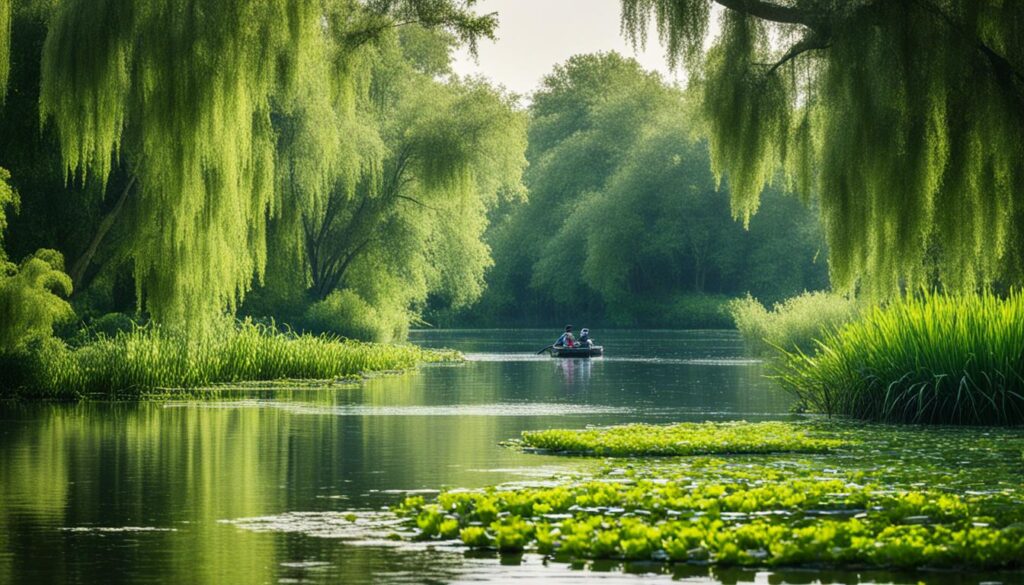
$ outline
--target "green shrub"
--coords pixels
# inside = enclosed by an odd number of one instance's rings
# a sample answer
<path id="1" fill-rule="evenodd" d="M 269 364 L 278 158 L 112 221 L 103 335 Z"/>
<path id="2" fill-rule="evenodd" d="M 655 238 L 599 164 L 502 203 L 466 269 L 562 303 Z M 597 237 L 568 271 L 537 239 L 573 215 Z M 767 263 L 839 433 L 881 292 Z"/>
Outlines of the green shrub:
<path id="1" fill-rule="evenodd" d="M 178 335 L 151 328 L 141 328 L 98 339 L 79 348 L 71 348 L 59 340 L 51 338 L 28 346 L 0 362 L 0 379 L 5 380 L 5 389 L 14 389 L 25 395 L 73 398 L 97 394 L 108 396 L 135 396 L 158 389 L 196 389 L 222 383 L 290 379 L 333 379 L 354 376 L 365 372 L 409 369 L 422 362 L 456 359 L 457 353 L 426 350 L 410 345 L 377 344 L 343 340 L 329 336 L 295 335 L 247 321 L 207 339 L 192 342 Z"/>
<path id="2" fill-rule="evenodd" d="M 797 349 L 806 353 L 815 350 L 815 340 L 821 338 L 823 334 L 856 318 L 859 312 L 858 302 L 837 294 L 819 291 L 804 293 L 774 305 L 770 311 L 757 300 L 750 296 L 729 302 L 727 310 L 751 351 L 756 355 L 767 355 L 773 353 L 775 348 L 791 351 Z"/>
<path id="3" fill-rule="evenodd" d="M 398 339 L 404 339 L 408 327 L 409 315 L 405 313 L 399 314 L 392 314 L 387 311 L 378 310 L 353 291 L 346 289 L 332 292 L 323 300 L 313 303 L 305 313 L 302 324 L 306 329 L 315 333 L 327 333 L 353 339 L 378 342 L 387 342 Z"/>
<path id="4" fill-rule="evenodd" d="M 822 452 L 841 445 L 842 441 L 812 436 L 802 425 L 783 422 L 767 422 L 751 423 L 741 421 L 718 423 L 680 423 L 668 425 L 635 424 L 579 430 L 554 429 L 522 432 L 522 442 L 525 446 L 549 451 L 619 457 L 623 456 L 646 455 L 662 456 L 681 455 L 793 452 Z"/>
<path id="5" fill-rule="evenodd" d="M 978 295 L 921 294 L 907 297 L 863 314 L 861 318 L 823 336 L 819 349 L 813 354 L 798 350 L 787 352 L 778 370 L 780 380 L 812 408 L 822 412 L 890 422 L 973 424 L 1024 424 L 1024 298 L 1018 291 L 1002 299 L 989 293 Z"/>
<path id="6" fill-rule="evenodd" d="M 21 352 L 30 342 L 52 336 L 54 325 L 69 320 L 75 316 L 70 304 L 63 298 L 71 294 L 72 287 L 71 279 L 63 272 L 63 258 L 60 253 L 53 250 L 41 249 L 18 265 L 6 261 L 0 254 L 0 353 Z"/>

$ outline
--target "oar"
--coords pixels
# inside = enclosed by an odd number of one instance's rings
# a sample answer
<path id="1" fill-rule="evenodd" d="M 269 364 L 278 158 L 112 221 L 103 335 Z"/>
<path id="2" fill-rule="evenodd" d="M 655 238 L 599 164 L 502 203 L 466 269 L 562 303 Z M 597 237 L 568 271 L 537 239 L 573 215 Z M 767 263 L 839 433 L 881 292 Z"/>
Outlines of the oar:
<path id="1" fill-rule="evenodd" d="M 539 355 L 553 348 L 553 345 L 550 345 L 537 352 L 537 355 Z"/>

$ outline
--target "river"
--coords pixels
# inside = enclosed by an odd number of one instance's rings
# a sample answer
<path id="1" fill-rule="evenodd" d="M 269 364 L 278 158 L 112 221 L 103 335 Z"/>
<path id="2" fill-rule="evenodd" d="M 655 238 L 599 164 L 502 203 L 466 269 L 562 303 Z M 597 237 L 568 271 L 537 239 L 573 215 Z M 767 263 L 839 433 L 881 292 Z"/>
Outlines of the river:
<path id="1" fill-rule="evenodd" d="M 688 582 L 811 583 L 825 576 L 812 572 L 784 574 L 753 570 L 591 564 L 583 568 L 545 562 L 537 555 L 501 560 L 490 554 L 472 555 L 455 546 L 396 543 L 382 538 L 380 507 L 398 502 L 408 493 L 432 494 L 436 489 L 537 481 L 568 473 L 585 473 L 600 461 L 526 454 L 498 445 L 524 430 L 612 423 L 787 418 L 792 400 L 763 377 L 763 364 L 746 356 L 735 331 L 596 331 L 595 338 L 606 347 L 607 357 L 590 360 L 558 360 L 534 353 L 557 336 L 555 331 L 453 330 L 412 333 L 412 341 L 429 347 L 451 347 L 466 352 L 468 363 L 425 367 L 409 374 L 374 377 L 355 387 L 244 389 L 223 391 L 210 399 L 133 403 L 28 404 L 0 402 L 0 583 L 289 583 L 577 581 L 582 578 L 635 582 L 644 578 L 683 579 Z M 849 573 L 829 576 L 846 582 L 871 581 L 870 575 Z"/>

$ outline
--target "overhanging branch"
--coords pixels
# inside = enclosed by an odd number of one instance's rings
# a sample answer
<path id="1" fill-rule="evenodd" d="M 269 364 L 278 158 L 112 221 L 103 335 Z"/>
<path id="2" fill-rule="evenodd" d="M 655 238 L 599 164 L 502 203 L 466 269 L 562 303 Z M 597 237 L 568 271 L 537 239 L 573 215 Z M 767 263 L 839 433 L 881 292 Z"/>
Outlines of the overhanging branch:
<path id="1" fill-rule="evenodd" d="M 778 69 L 787 63 L 802 54 L 814 50 L 820 50 L 829 48 L 831 44 L 825 37 L 812 33 L 810 35 L 802 39 L 791 47 L 778 61 L 771 65 L 766 74 L 771 75 Z"/>
<path id="2" fill-rule="evenodd" d="M 824 22 L 824 15 L 821 11 L 777 4 L 763 0 L 713 0 L 718 4 L 726 8 L 764 20 L 779 23 L 804 25 L 810 28 L 816 28 Z"/>

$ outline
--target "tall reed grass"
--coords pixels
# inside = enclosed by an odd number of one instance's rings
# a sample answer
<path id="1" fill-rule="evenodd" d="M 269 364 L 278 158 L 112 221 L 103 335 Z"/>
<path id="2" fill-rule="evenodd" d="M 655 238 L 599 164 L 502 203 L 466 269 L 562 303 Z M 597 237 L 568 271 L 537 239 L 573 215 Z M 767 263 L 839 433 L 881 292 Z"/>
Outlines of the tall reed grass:
<path id="1" fill-rule="evenodd" d="M 728 311 L 751 353 L 762 356 L 776 354 L 776 348 L 788 351 L 798 350 L 806 352 L 814 351 L 817 341 L 823 334 L 856 318 L 860 310 L 858 302 L 838 294 L 819 291 L 804 293 L 776 304 L 769 309 L 751 296 L 731 301 L 728 306 Z"/>
<path id="2" fill-rule="evenodd" d="M 861 318 L 823 336 L 814 354 L 799 350 L 787 352 L 778 368 L 778 378 L 811 408 L 822 412 L 890 422 L 952 424 L 1024 424 L 1024 295 L 1015 291 L 1004 298 L 989 293 L 960 295 L 929 293 L 910 296 L 864 313 Z"/>
<path id="3" fill-rule="evenodd" d="M 45 339 L 25 351 L 0 357 L 1 391 L 13 389 L 24 395 L 60 398 L 77 398 L 91 395 L 112 396 L 133 396 L 160 390 L 193 390 L 224 383 L 292 379 L 311 379 L 324 380 L 350 377 L 369 372 L 410 369 L 421 363 L 457 359 L 457 352 L 426 350 L 410 344 L 379 344 L 351 341 L 327 336 L 297 335 L 280 331 L 273 327 L 244 322 L 207 340 L 187 342 L 179 336 L 149 328 L 140 328 L 109 337 L 103 336 L 79 348 L 71 348 L 58 339 Z"/>

